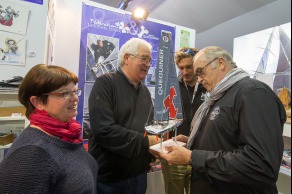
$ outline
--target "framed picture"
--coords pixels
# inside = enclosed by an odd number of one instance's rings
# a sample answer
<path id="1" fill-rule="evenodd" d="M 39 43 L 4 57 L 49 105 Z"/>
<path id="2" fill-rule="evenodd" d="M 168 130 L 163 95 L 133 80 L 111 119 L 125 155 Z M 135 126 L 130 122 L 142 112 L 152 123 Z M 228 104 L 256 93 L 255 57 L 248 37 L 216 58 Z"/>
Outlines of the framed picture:
<path id="1" fill-rule="evenodd" d="M 28 20 L 29 11 L 28 7 L 20 4 L 14 3 L 8 0 L 0 0 L 0 31 L 5 31 L 19 34 L 26 35 Z"/>
<path id="2" fill-rule="evenodd" d="M 0 31 L 0 66 L 3 65 L 15 65 L 24 66 L 25 64 L 26 43 L 26 40 L 24 36 L 3 32 Z"/>

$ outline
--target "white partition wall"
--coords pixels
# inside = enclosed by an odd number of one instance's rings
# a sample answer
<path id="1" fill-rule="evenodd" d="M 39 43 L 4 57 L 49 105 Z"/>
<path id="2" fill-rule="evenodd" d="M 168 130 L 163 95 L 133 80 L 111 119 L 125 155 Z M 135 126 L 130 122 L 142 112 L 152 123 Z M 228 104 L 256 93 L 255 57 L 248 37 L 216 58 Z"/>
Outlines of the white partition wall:
<path id="1" fill-rule="evenodd" d="M 14 65 L 0 65 L 0 80 L 5 80 L 10 79 L 14 76 L 25 76 L 29 69 L 37 64 L 45 62 L 46 38 L 46 19 L 47 21 L 48 0 L 43 0 L 43 5 L 24 1 L 16 0 L 5 0 L 5 2 L 11 2 L 28 7 L 29 11 L 29 15 L 27 24 L 26 35 L 19 35 L 24 37 L 22 41 L 26 40 L 26 53 L 24 53 L 25 57 L 25 64 L 20 66 Z M 32 52 L 32 56 L 28 54 Z"/>

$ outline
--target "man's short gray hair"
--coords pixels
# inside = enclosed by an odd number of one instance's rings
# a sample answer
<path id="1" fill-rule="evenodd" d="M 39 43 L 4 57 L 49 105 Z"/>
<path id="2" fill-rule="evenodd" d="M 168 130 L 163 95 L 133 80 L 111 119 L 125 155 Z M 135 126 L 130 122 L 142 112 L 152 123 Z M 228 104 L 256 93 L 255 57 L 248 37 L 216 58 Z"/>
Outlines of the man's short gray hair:
<path id="1" fill-rule="evenodd" d="M 235 61 L 234 63 L 233 58 L 229 52 L 219 47 L 215 46 L 210 46 L 205 48 L 201 50 L 204 51 L 205 61 L 208 62 L 216 58 L 224 58 L 227 63 L 230 67 L 235 68 L 237 67 Z M 211 64 L 212 68 L 214 68 L 216 64 Z"/>
<path id="2" fill-rule="evenodd" d="M 150 51 L 151 54 L 152 52 L 152 45 L 146 41 L 142 39 L 138 38 L 132 38 L 126 42 L 121 48 L 119 54 L 119 61 L 118 63 L 121 68 L 124 64 L 124 58 L 125 54 L 129 54 L 136 55 L 138 54 L 138 51 L 140 47 L 147 47 Z"/>

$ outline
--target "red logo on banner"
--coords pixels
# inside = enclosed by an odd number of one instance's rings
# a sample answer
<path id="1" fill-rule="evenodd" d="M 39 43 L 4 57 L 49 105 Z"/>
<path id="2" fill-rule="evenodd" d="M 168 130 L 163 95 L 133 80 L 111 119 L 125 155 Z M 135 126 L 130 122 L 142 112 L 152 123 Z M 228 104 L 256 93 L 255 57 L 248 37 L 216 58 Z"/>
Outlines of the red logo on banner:
<path id="1" fill-rule="evenodd" d="M 169 118 L 171 119 L 175 119 L 178 111 L 178 109 L 176 109 L 174 104 L 173 102 L 174 96 L 178 95 L 177 94 L 174 87 L 172 86 L 170 89 L 170 94 L 164 99 L 163 103 L 166 109 L 167 108 L 169 111 Z"/>

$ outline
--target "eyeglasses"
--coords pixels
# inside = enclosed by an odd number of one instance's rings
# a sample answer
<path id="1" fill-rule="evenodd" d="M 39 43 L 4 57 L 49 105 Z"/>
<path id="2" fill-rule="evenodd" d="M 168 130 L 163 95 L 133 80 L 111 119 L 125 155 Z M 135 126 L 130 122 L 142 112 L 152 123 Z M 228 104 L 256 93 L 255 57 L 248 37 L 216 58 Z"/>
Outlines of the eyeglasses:
<path id="1" fill-rule="evenodd" d="M 200 75 L 200 77 L 204 77 L 205 74 L 204 71 L 206 67 L 218 59 L 220 58 L 218 57 L 214 59 L 206 64 L 204 67 L 200 67 L 196 69 L 195 74 L 196 80 Z"/>
<path id="2" fill-rule="evenodd" d="M 141 56 L 137 58 L 141 61 L 140 62 L 148 64 L 152 64 L 152 58 L 148 56 Z M 136 57 L 138 56 L 136 55 L 130 54 L 131 56 Z"/>
<path id="3" fill-rule="evenodd" d="M 190 49 L 187 49 L 183 50 L 183 52 L 192 56 L 195 56 L 195 54 L 194 50 Z"/>
<path id="4" fill-rule="evenodd" d="M 43 95 L 49 95 L 47 96 L 51 95 L 55 95 L 61 98 L 67 99 L 68 100 L 72 98 L 74 93 L 76 96 L 80 96 L 82 92 L 82 89 L 78 89 L 73 91 L 59 92 L 54 92 L 42 94 Z"/>

